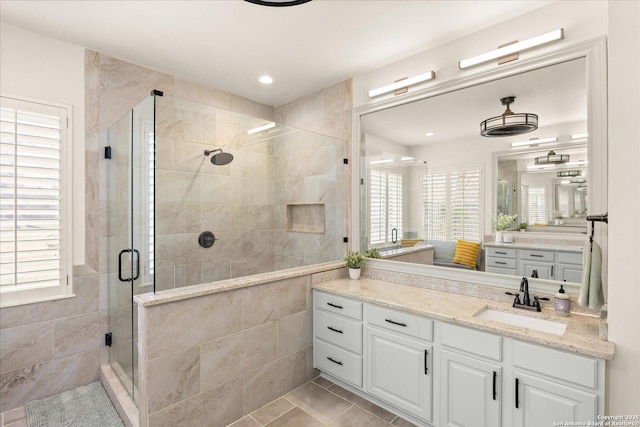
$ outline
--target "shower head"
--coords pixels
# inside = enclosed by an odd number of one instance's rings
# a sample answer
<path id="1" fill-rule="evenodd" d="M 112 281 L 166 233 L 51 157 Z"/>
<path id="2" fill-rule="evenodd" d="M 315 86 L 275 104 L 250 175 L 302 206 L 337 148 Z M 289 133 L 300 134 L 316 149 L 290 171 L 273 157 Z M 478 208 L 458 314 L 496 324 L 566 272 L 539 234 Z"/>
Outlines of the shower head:
<path id="1" fill-rule="evenodd" d="M 211 159 L 211 163 L 215 165 L 226 165 L 230 163 L 234 158 L 232 154 L 223 152 L 222 149 L 217 149 L 213 150 L 205 150 L 204 153 L 205 156 L 209 156 L 209 155 L 217 152 L 217 154 L 214 154 Z"/>

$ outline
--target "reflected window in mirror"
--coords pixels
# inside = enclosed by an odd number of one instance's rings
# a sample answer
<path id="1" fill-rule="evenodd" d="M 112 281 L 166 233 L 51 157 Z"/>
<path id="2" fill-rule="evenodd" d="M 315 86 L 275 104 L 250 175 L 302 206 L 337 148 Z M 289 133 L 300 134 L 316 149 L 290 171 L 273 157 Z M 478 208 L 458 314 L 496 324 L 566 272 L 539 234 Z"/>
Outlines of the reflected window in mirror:
<path id="1" fill-rule="evenodd" d="M 369 187 L 370 215 L 369 228 L 370 242 L 373 247 L 380 247 L 398 243 L 398 236 L 402 236 L 403 231 L 402 227 L 403 207 L 403 177 L 401 171 L 386 170 L 379 168 L 371 168 L 369 175 Z"/>

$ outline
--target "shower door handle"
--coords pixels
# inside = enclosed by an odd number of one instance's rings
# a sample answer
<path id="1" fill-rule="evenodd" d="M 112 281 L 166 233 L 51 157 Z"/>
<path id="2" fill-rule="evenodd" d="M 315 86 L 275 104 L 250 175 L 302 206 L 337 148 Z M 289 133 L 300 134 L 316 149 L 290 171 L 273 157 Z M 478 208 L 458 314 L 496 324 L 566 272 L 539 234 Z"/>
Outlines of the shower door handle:
<path id="1" fill-rule="evenodd" d="M 130 277 L 125 279 L 122 275 L 122 255 L 126 253 L 131 253 L 133 249 L 124 249 L 119 252 L 118 259 L 118 277 L 120 281 L 125 282 L 130 282 L 134 280 Z"/>
<path id="2" fill-rule="evenodd" d="M 392 237 L 392 243 L 397 243 L 397 236 L 398 232 L 397 228 L 393 228 L 392 231 L 391 235 Z"/>
<path id="3" fill-rule="evenodd" d="M 136 273 L 134 277 L 132 277 L 131 281 L 134 281 L 138 279 L 140 274 L 140 255 L 138 250 L 134 249 L 132 249 L 132 252 L 135 253 L 136 257 Z"/>

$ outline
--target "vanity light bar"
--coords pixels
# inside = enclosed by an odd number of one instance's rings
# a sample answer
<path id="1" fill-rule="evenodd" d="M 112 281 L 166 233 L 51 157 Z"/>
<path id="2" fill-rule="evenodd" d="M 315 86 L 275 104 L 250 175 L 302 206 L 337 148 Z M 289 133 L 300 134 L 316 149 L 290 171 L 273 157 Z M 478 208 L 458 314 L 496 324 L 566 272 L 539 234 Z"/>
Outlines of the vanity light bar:
<path id="1" fill-rule="evenodd" d="M 403 157 L 399 160 L 404 161 L 416 160 L 414 159 L 416 158 L 411 157 Z"/>
<path id="2" fill-rule="evenodd" d="M 571 140 L 582 139 L 586 138 L 588 137 L 588 133 L 582 133 L 578 134 L 572 134 L 571 136 Z"/>
<path id="3" fill-rule="evenodd" d="M 390 163 L 394 162 L 394 159 L 386 159 L 382 160 L 372 161 L 369 163 L 372 165 L 379 164 Z"/>
<path id="4" fill-rule="evenodd" d="M 247 135 L 248 133 L 249 135 L 261 132 L 275 127 L 276 126 L 275 122 L 271 122 L 262 126 L 251 129 L 247 131 Z"/>
<path id="5" fill-rule="evenodd" d="M 556 167 L 556 164 L 547 164 L 543 165 L 537 165 L 527 166 L 527 169 L 532 170 L 550 169 Z"/>
<path id="6" fill-rule="evenodd" d="M 587 165 L 589 161 L 585 160 L 578 160 L 580 161 L 569 162 L 565 163 L 565 166 L 580 166 Z"/>
<path id="7" fill-rule="evenodd" d="M 548 137 L 550 138 L 534 139 L 533 139 L 525 141 L 515 142 L 511 144 L 512 147 L 523 146 L 537 145 L 545 143 L 557 142 L 558 138 L 556 137 Z"/>
<path id="8" fill-rule="evenodd" d="M 564 38 L 564 32 L 562 28 L 524 41 L 511 44 L 483 54 L 459 61 L 458 65 L 459 69 L 463 69 L 506 56 L 544 44 L 555 41 L 560 40 Z"/>
<path id="9" fill-rule="evenodd" d="M 435 77 L 435 71 L 429 71 L 429 72 L 405 79 L 396 82 L 379 88 L 368 91 L 368 97 L 372 98 L 381 95 L 414 85 L 423 82 L 434 79 Z"/>

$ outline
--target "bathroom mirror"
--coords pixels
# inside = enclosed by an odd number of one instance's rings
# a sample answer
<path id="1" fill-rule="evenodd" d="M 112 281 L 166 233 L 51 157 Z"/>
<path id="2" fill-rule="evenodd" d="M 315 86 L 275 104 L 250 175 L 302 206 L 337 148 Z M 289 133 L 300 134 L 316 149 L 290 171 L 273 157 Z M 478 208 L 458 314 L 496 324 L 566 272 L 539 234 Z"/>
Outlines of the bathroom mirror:
<path id="1" fill-rule="evenodd" d="M 516 213 L 528 223 L 532 205 L 524 203 L 522 192 L 529 188 L 528 198 L 532 197 L 531 183 L 545 177 L 544 220 L 535 221 L 527 232 L 547 232 L 544 236 L 551 240 L 560 234 L 575 232 L 578 238 L 588 231 L 585 214 L 606 212 L 606 109 L 604 98 L 604 61 L 601 41 L 595 41 L 476 77 L 450 80 L 400 101 L 391 99 L 356 110 L 355 125 L 359 151 L 359 214 L 354 223 L 360 231 L 357 242 L 359 249 L 396 247 L 405 240 L 441 238 L 445 240 L 465 239 L 489 243 L 493 232 L 491 220 L 497 211 L 507 208 L 506 213 Z M 539 128 L 533 132 L 515 136 L 489 138 L 480 136 L 480 124 L 483 120 L 501 115 L 505 108 L 499 100 L 508 96 L 517 97 L 510 107 L 514 113 L 533 113 L 539 115 Z M 373 176 L 381 169 L 403 176 L 402 196 L 372 199 Z M 548 170 L 532 168 L 536 157 L 547 157 L 551 151 L 570 157 L 562 164 L 544 165 Z M 390 239 L 372 239 L 373 209 L 384 214 L 378 225 Z M 483 274 L 475 271 L 448 271 L 447 277 L 461 276 L 478 283 Z M 510 180 L 501 175 L 499 168 L 511 162 Z M 595 230 L 606 253 L 606 230 Z M 444 269 L 425 265 L 431 273 L 440 274 Z M 579 176 L 557 176 L 567 171 L 579 171 Z M 406 174 L 403 162 L 415 162 Z M 563 217 L 559 225 L 555 225 L 555 212 Z M 519 223 L 516 219 L 511 226 L 515 232 Z"/>

